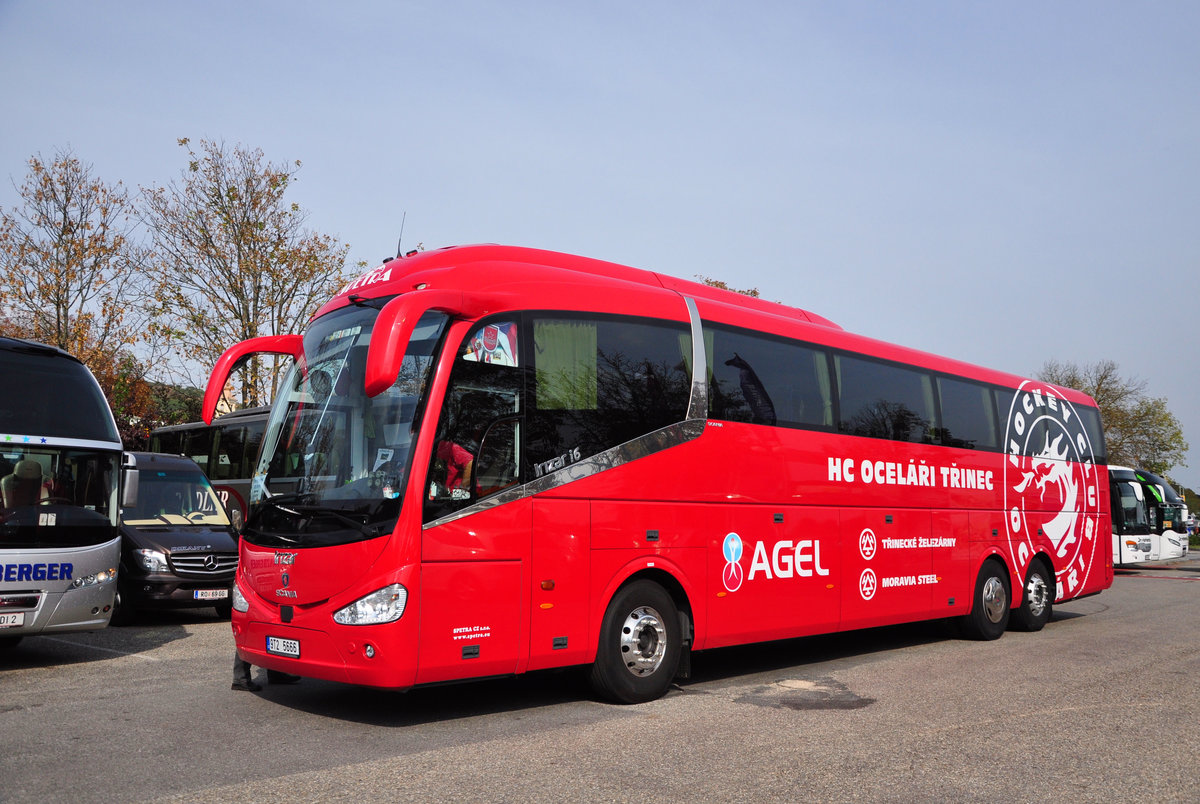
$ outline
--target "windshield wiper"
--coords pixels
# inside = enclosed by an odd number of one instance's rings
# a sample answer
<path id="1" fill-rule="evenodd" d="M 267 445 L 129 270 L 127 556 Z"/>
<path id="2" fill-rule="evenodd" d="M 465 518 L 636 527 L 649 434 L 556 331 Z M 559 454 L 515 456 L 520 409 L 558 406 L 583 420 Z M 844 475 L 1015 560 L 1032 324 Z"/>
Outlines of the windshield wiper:
<path id="1" fill-rule="evenodd" d="M 301 515 L 306 514 L 313 514 L 331 517 L 358 530 L 365 536 L 372 537 L 378 534 L 378 528 L 368 525 L 345 514 L 341 510 L 327 506 L 313 505 L 294 505 L 286 508 L 280 507 L 284 510 Z"/>

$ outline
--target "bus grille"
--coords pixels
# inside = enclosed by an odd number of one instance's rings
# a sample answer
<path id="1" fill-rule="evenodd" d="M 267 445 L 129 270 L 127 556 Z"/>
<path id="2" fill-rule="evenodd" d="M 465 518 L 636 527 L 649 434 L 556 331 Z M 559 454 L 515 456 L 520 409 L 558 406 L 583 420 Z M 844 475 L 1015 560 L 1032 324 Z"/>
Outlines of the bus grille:
<path id="1" fill-rule="evenodd" d="M 214 553 L 197 553 L 193 554 L 172 554 L 171 562 L 176 573 L 182 576 L 203 577 L 213 577 L 232 574 L 236 569 L 238 561 L 237 555 L 233 553 L 222 554 Z"/>

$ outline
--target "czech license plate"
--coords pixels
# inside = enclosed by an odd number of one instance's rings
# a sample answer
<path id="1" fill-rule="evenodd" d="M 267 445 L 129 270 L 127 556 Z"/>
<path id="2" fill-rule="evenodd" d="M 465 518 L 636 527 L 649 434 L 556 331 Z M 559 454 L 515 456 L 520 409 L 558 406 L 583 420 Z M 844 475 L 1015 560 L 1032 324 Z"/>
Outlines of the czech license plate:
<path id="1" fill-rule="evenodd" d="M 0 628 L 7 627 L 12 627 L 23 626 L 25 622 L 25 612 L 12 612 L 8 613 L 0 613 Z"/>
<path id="2" fill-rule="evenodd" d="M 227 599 L 230 593 L 229 589 L 223 588 L 218 589 L 210 589 L 194 590 L 194 599 L 199 600 L 216 600 Z"/>
<path id="3" fill-rule="evenodd" d="M 300 658 L 300 644 L 298 640 L 291 639 L 272 636 L 267 636 L 266 647 L 267 653 L 295 658 Z"/>

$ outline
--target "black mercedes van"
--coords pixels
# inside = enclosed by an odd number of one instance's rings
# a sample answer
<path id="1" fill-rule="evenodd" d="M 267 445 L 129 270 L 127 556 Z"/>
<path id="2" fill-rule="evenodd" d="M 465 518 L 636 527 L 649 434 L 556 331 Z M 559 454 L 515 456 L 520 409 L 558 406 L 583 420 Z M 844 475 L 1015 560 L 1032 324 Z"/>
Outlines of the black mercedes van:
<path id="1" fill-rule="evenodd" d="M 138 609 L 201 607 L 215 607 L 218 615 L 227 618 L 231 610 L 231 589 L 238 561 L 237 536 L 206 475 L 194 461 L 181 455 L 136 452 L 126 453 L 125 484 L 121 514 L 122 553 L 118 581 L 118 591 L 113 623 L 129 623 Z"/>

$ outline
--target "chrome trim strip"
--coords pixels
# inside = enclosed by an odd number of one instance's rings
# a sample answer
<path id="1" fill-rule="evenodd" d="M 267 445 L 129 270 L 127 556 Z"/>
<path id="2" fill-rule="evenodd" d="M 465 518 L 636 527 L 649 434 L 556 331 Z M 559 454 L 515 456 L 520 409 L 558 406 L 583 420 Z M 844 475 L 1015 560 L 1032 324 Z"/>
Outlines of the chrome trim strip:
<path id="1" fill-rule="evenodd" d="M 701 320 L 695 300 L 690 297 L 683 297 L 689 313 L 692 343 L 692 385 L 687 415 L 688 420 L 707 419 L 708 405 L 706 375 L 707 366 L 706 353 Z"/>

